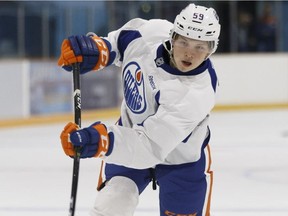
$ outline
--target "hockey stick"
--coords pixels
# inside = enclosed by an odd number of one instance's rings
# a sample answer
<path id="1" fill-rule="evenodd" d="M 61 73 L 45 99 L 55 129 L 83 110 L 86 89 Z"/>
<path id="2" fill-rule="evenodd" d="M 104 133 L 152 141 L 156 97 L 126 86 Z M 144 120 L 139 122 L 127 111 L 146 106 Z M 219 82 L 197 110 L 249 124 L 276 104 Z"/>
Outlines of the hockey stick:
<path id="1" fill-rule="evenodd" d="M 76 124 L 80 127 L 81 127 L 81 100 L 80 79 L 80 72 L 79 63 L 75 63 L 72 65 L 73 73 L 73 77 L 74 95 L 73 93 L 74 101 L 74 120 Z M 73 166 L 72 187 L 71 192 L 70 203 L 69 212 L 69 216 L 74 216 L 76 203 L 76 199 L 78 182 L 79 173 L 80 161 L 80 149 L 75 148 L 75 152 Z"/>

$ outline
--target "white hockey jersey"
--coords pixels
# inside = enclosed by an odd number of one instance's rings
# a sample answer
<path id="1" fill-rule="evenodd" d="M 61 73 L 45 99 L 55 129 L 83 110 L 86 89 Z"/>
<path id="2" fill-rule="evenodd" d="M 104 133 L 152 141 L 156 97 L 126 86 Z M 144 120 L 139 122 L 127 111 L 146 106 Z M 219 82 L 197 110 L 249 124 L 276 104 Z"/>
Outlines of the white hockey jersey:
<path id="1" fill-rule="evenodd" d="M 169 57 L 162 43 L 168 40 L 173 24 L 167 21 L 158 19 L 150 20 L 145 20 L 137 18 L 130 21 L 118 30 L 109 33 L 104 39 L 111 43 L 111 55 L 115 56 L 110 63 L 121 67 L 122 75 L 123 102 L 121 108 L 121 117 L 118 125 L 109 126 L 108 130 L 114 133 L 114 144 L 112 153 L 104 158 L 105 162 L 140 169 L 152 167 L 158 164 L 180 164 L 194 162 L 199 159 L 203 142 L 209 132 L 208 125 L 209 114 L 215 103 L 215 94 L 218 83 L 216 74 L 209 59 L 205 61 L 197 69 L 184 73 L 169 65 Z"/>

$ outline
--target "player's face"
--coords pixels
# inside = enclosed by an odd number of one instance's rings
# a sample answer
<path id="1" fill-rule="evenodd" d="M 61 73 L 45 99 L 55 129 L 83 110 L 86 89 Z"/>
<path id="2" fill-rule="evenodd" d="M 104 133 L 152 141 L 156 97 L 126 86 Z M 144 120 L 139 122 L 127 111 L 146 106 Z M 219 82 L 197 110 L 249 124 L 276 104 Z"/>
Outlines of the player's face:
<path id="1" fill-rule="evenodd" d="M 201 41 L 188 38 L 179 35 L 176 39 L 172 41 L 173 47 L 173 55 L 175 63 L 176 68 L 181 71 L 183 72 L 187 72 L 192 70 L 198 67 L 206 58 L 209 54 L 211 50 L 209 49 L 208 42 L 206 41 Z"/>

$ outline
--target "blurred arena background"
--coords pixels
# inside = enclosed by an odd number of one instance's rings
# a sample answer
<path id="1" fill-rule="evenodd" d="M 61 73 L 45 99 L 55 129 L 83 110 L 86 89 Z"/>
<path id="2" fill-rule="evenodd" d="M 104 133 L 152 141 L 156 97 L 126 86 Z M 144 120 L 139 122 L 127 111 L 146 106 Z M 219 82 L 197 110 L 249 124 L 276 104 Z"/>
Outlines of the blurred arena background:
<path id="1" fill-rule="evenodd" d="M 85 34 L 92 31 L 104 37 L 108 32 L 120 27 L 131 18 L 139 17 L 148 19 L 153 18 L 163 18 L 173 22 L 175 16 L 190 1 L 42 1 L 0 1 L 0 64 L 1 92 L 0 121 L 1 125 L 15 124 L 21 120 L 36 118 L 35 122 L 55 118 L 61 118 L 72 113 L 72 76 L 57 66 L 57 58 L 59 54 L 62 40 L 72 34 Z M 193 1 L 202 5 L 214 7 L 218 12 L 222 28 L 220 39 L 220 45 L 217 52 L 212 58 L 220 80 L 221 89 L 215 110 L 240 109 L 284 108 L 288 108 L 288 53 L 288 26 L 286 22 L 288 18 L 288 1 Z M 120 103 L 122 96 L 119 90 L 119 83 L 120 75 L 115 68 L 111 67 L 106 69 L 104 73 L 92 73 L 82 77 L 82 105 L 84 116 L 86 112 L 90 115 L 96 112 L 103 114 L 115 113 Z"/>
<path id="2" fill-rule="evenodd" d="M 57 59 L 59 55 L 62 40 L 72 34 L 85 34 L 92 31 L 102 36 L 119 27 L 132 18 L 139 17 L 148 19 L 155 18 L 167 19 L 172 22 L 181 9 L 192 1 L 0 1 L 0 101 L 0 147 L 2 155 L 0 166 L 0 215 L 10 216 L 63 215 L 67 214 L 71 184 L 72 162 L 69 158 L 64 156 L 59 143 L 59 134 L 66 122 L 73 120 L 72 75 L 57 66 Z M 219 49 L 211 58 L 218 73 L 221 86 L 217 104 L 211 116 L 213 159 L 215 174 L 215 185 L 213 203 L 214 215 L 229 216 L 288 216 L 288 208 L 286 195 L 288 191 L 288 154 L 288 33 L 288 1 L 193 1 L 194 3 L 213 7 L 217 10 L 222 27 Z M 121 98 L 120 83 L 121 75 L 115 67 L 108 67 L 104 72 L 90 73 L 82 76 L 82 112 L 84 127 L 99 119 L 112 125 L 117 119 Z M 98 160 L 82 160 L 81 165 L 77 210 L 77 215 L 86 215 L 94 200 L 98 171 Z M 147 215 L 152 216 L 158 215 L 157 193 L 150 188 L 143 197 L 135 216 Z"/>

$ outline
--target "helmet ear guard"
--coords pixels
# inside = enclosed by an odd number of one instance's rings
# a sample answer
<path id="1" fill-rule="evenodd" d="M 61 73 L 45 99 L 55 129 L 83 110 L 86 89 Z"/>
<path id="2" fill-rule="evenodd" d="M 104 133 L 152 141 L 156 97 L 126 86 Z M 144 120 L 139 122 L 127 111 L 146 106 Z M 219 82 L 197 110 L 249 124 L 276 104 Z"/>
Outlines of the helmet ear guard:
<path id="1" fill-rule="evenodd" d="M 211 50 L 212 50 L 210 55 L 215 52 L 218 46 L 218 40 L 220 33 L 221 27 L 219 23 L 219 18 L 216 12 L 213 8 L 207 8 L 203 6 L 199 6 L 194 4 L 190 4 L 182 10 L 180 14 L 176 16 L 174 23 L 174 27 L 173 27 L 171 35 L 171 40 L 175 33 L 186 37 L 197 40 L 213 42 L 208 44 L 213 46 Z"/>

